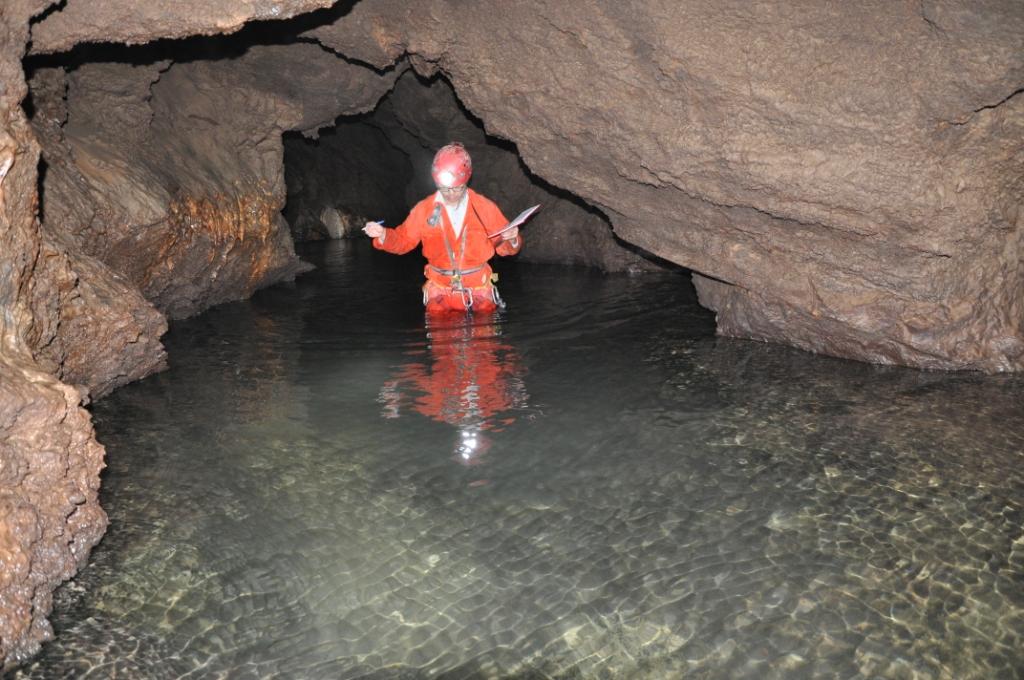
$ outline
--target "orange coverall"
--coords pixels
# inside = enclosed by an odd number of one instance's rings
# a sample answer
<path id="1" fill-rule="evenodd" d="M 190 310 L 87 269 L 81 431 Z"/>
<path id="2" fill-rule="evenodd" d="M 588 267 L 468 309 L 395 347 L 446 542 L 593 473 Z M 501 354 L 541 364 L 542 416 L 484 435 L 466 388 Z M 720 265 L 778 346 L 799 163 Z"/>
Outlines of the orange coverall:
<path id="1" fill-rule="evenodd" d="M 416 204 L 400 227 L 386 229 L 383 245 L 379 239 L 373 239 L 374 248 L 395 254 L 405 254 L 422 243 L 422 252 L 428 262 L 425 268 L 424 302 L 428 313 L 441 313 L 453 311 L 491 312 L 497 307 L 497 295 L 491 280 L 492 268 L 486 263 L 496 254 L 503 256 L 515 255 L 522 247 L 521 233 L 515 245 L 499 236 L 492 238 L 488 236 L 507 226 L 508 221 L 495 203 L 471 189 L 467 189 L 467 205 L 462 232 L 457 238 L 446 211 L 434 193 Z"/>

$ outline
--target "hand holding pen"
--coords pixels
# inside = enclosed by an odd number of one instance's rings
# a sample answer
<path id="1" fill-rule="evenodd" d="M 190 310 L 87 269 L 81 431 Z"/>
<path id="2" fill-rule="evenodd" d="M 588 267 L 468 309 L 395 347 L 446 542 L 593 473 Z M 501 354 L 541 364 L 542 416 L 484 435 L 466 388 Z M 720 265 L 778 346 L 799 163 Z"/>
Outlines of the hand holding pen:
<path id="1" fill-rule="evenodd" d="M 385 229 L 383 225 L 384 219 L 376 221 L 368 221 L 364 226 L 362 230 L 366 235 L 372 238 L 381 238 L 385 233 Z"/>

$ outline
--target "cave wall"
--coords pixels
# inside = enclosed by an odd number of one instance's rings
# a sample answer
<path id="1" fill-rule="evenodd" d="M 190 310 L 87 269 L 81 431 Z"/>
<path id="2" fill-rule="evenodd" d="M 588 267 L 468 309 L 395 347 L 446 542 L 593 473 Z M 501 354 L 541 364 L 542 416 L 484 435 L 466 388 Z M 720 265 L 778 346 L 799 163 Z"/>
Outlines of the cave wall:
<path id="1" fill-rule="evenodd" d="M 509 218 L 531 205 L 542 204 L 542 209 L 524 230 L 525 244 L 517 259 L 526 261 L 594 266 L 609 271 L 637 271 L 653 269 L 655 265 L 617 243 L 605 217 L 528 175 L 513 146 L 488 137 L 483 127 L 462 109 L 453 90 L 443 78 L 424 79 L 407 69 L 373 113 L 350 122 L 341 119 L 335 131 L 313 142 L 298 138 L 288 139 L 287 172 L 291 186 L 289 198 L 293 232 L 300 240 L 321 218 L 324 208 L 335 208 L 364 220 L 385 218 L 391 227 L 401 222 L 414 204 L 435 190 L 429 171 L 435 150 L 454 139 L 465 144 L 472 155 L 474 168 L 471 186 L 497 202 Z"/>
<path id="2" fill-rule="evenodd" d="M 236 54 L 176 63 L 168 60 L 139 63 L 87 61 L 66 73 L 67 120 L 59 135 L 44 136 L 44 154 L 50 165 L 44 183 L 44 223 L 74 235 L 85 252 L 96 257 L 133 283 L 152 304 L 172 318 L 186 317 L 220 302 L 248 297 L 255 289 L 292 276 L 305 268 L 294 253 L 288 229 L 280 214 L 285 199 L 282 135 L 285 130 L 314 128 L 330 122 L 339 111 L 353 113 L 372 105 L 390 87 L 391 79 L 363 67 L 350 65 L 313 44 L 252 46 Z"/>
<path id="3" fill-rule="evenodd" d="M 79 44 L 105 42 L 135 45 L 161 38 L 177 38 L 199 35 L 230 34 L 242 29 L 248 22 L 281 20 L 335 5 L 350 6 L 354 0 L 284 0 L 231 0 L 225 3 L 206 0 L 176 0 L 172 3 L 143 3 L 131 0 L 61 0 L 59 10 L 41 16 L 32 27 L 32 52 L 51 53 L 69 50 Z M 37 3 L 43 6 L 57 4 L 58 0 Z"/>
<path id="4" fill-rule="evenodd" d="M 42 237 L 37 216 L 37 168 L 40 150 L 19 104 L 28 92 L 20 63 L 28 38 L 28 19 L 45 8 L 46 2 L 12 0 L 0 12 L 0 146 L 0 396 L 0 670 L 32 654 L 51 633 L 46 617 L 50 609 L 52 590 L 82 565 L 107 524 L 96 498 L 104 451 L 94 438 L 89 414 L 80 406 L 83 393 L 63 383 L 35 360 L 33 340 L 48 336 L 56 324 L 53 301 L 74 288 L 72 262 L 61 256 L 60 245 Z"/>
<path id="5" fill-rule="evenodd" d="M 644 2 L 613 5 L 592 1 L 569 5 L 548 0 L 496 6 L 437 2 L 413 12 L 397 0 L 365 0 L 332 24 L 308 32 L 329 47 L 382 68 L 408 56 L 422 70 L 439 69 L 450 79 L 463 103 L 496 135 L 513 140 L 531 171 L 602 209 L 621 238 L 693 270 L 702 301 L 716 311 L 722 334 L 784 342 L 819 352 L 877 362 L 950 369 L 1018 370 L 1024 366 L 1024 272 L 1021 259 L 1024 95 L 1024 5 L 1014 0 L 861 3 Z"/>
<path id="6" fill-rule="evenodd" d="M 65 178 L 78 176 L 68 172 L 69 157 L 44 152 L 50 162 L 46 167 L 50 180 L 47 185 L 53 195 L 54 219 L 39 226 L 41 248 L 33 278 L 55 284 L 37 289 L 32 307 L 42 312 L 35 315 L 26 333 L 34 357 L 42 369 L 57 376 L 66 383 L 83 386 L 95 400 L 115 388 L 163 368 L 166 356 L 159 339 L 167 329 L 166 320 L 128 280 L 85 251 L 75 233 L 62 227 L 60 210 L 66 203 L 61 198 L 66 191 L 63 185 Z M 33 128 L 44 149 L 59 148 L 67 115 L 64 96 L 66 85 L 63 72 L 57 69 L 49 69 L 35 75 L 31 84 L 34 103 Z"/>

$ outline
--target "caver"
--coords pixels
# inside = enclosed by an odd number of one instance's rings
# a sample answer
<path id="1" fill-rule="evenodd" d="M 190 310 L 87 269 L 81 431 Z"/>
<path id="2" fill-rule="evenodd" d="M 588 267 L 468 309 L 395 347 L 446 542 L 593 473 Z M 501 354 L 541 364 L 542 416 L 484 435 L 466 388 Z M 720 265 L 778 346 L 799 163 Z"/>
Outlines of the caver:
<path id="1" fill-rule="evenodd" d="M 362 230 L 372 238 L 374 247 L 395 254 L 405 254 L 420 244 L 428 263 L 424 270 L 426 281 L 423 287 L 424 303 L 429 314 L 452 312 L 491 312 L 504 305 L 494 284 L 495 277 L 488 262 L 494 255 L 509 256 L 518 253 L 523 244 L 518 227 L 512 226 L 495 203 L 467 186 L 473 168 L 470 156 L 462 144 L 454 142 L 443 147 L 435 154 L 431 170 L 437 191 L 415 205 L 402 224 L 395 228 L 387 228 L 377 222 L 368 222 Z"/>

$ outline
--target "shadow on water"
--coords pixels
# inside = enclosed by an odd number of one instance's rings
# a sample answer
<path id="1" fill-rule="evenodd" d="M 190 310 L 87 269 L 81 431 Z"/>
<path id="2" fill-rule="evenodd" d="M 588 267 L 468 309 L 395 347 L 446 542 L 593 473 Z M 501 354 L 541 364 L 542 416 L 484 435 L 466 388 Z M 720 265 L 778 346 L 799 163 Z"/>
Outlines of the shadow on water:
<path id="1" fill-rule="evenodd" d="M 102 495 L 112 528 L 76 581 L 59 592 L 53 619 L 59 635 L 19 677 L 167 677 L 506 678 L 1016 677 L 1024 666 L 1024 382 L 1019 377 L 920 372 L 821 358 L 784 347 L 715 338 L 711 314 L 697 306 L 690 282 L 677 274 L 602 277 L 590 271 L 505 264 L 501 291 L 510 308 L 494 317 L 425 326 L 419 300 L 420 260 L 385 257 L 356 242 L 308 246 L 318 271 L 179 324 L 168 335 L 171 370 L 120 390 L 94 407 L 97 430 L 109 453 Z"/>

